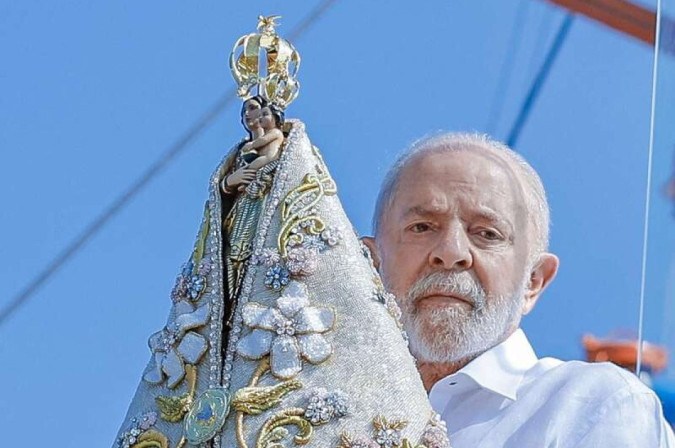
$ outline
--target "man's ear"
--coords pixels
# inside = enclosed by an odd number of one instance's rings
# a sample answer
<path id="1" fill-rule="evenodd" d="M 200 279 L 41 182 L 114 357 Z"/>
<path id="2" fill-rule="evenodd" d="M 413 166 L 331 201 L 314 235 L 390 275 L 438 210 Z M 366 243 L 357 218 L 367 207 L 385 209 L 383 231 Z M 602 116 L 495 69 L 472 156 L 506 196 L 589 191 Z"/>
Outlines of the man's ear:
<path id="1" fill-rule="evenodd" d="M 540 256 L 539 260 L 530 273 L 530 279 L 525 294 L 525 301 L 523 307 L 522 314 L 526 315 L 532 310 L 543 292 L 555 277 L 559 266 L 559 261 L 558 257 L 550 253 L 545 253 Z"/>
<path id="2" fill-rule="evenodd" d="M 377 270 L 379 270 L 380 264 L 380 258 L 375 238 L 370 236 L 364 236 L 360 239 L 368 248 L 370 250 L 374 265 Z"/>

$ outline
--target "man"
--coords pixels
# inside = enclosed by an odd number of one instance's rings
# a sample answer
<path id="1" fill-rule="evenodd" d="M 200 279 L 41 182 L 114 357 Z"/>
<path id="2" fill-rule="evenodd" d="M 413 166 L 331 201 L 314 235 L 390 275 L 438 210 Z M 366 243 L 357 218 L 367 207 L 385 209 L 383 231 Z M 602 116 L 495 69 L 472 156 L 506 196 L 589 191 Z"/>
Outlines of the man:
<path id="1" fill-rule="evenodd" d="M 549 212 L 544 190 L 538 175 L 518 154 L 485 136 L 464 134 L 443 134 L 417 143 L 397 161 L 387 176 L 379 196 L 374 221 L 375 239 L 366 239 L 387 288 L 397 296 L 403 314 L 402 320 L 432 405 L 445 421 L 453 448 L 524 447 L 675 447 L 671 430 L 663 418 L 660 404 L 656 396 L 633 375 L 611 364 L 589 364 L 577 361 L 565 362 L 550 358 L 537 359 L 520 325 L 521 317 L 531 311 L 544 290 L 555 277 L 559 262 L 548 250 Z"/>

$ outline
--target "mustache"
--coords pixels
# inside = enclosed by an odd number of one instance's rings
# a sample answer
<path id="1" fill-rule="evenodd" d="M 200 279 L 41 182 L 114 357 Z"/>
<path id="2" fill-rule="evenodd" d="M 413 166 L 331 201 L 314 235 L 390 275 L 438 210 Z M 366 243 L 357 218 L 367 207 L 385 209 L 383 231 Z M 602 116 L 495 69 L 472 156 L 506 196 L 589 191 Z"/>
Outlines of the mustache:
<path id="1" fill-rule="evenodd" d="M 473 278 L 469 272 L 464 271 L 462 272 L 434 272 L 416 281 L 412 286 L 408 292 L 408 302 L 412 305 L 416 304 L 421 298 L 433 294 L 439 294 L 456 296 L 466 300 L 473 305 L 476 310 L 481 310 L 485 307 L 486 295 L 485 291 L 478 281 Z"/>

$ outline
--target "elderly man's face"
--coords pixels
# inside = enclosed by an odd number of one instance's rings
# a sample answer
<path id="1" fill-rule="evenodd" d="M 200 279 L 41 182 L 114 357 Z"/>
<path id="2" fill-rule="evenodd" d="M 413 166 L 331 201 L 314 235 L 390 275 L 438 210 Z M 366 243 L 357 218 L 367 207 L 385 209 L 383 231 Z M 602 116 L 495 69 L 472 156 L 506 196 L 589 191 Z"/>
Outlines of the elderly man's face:
<path id="1" fill-rule="evenodd" d="M 421 361 L 452 362 L 481 352 L 497 344 L 517 327 L 525 305 L 524 297 L 529 278 L 528 259 L 527 216 L 520 182 L 507 164 L 497 156 L 472 150 L 460 150 L 435 154 L 426 154 L 411 162 L 400 175 L 393 203 L 384 213 L 378 237 L 380 268 L 386 287 L 397 296 L 403 312 L 403 321 L 411 340 L 411 350 Z"/>

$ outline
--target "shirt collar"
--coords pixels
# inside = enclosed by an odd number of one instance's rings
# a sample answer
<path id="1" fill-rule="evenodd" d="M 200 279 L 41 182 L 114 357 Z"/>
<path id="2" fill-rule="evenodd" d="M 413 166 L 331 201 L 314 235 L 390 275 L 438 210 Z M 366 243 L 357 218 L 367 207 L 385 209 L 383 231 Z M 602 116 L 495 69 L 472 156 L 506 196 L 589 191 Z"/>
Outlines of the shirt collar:
<path id="1" fill-rule="evenodd" d="M 457 372 L 442 379 L 433 386 L 430 395 L 432 402 L 443 396 L 447 397 L 454 394 L 453 386 L 463 383 L 463 378 L 469 378 L 479 386 L 511 400 L 515 400 L 518 388 L 526 372 L 534 366 L 538 360 L 534 351 L 523 331 L 519 328 L 503 342 L 482 354 Z"/>

